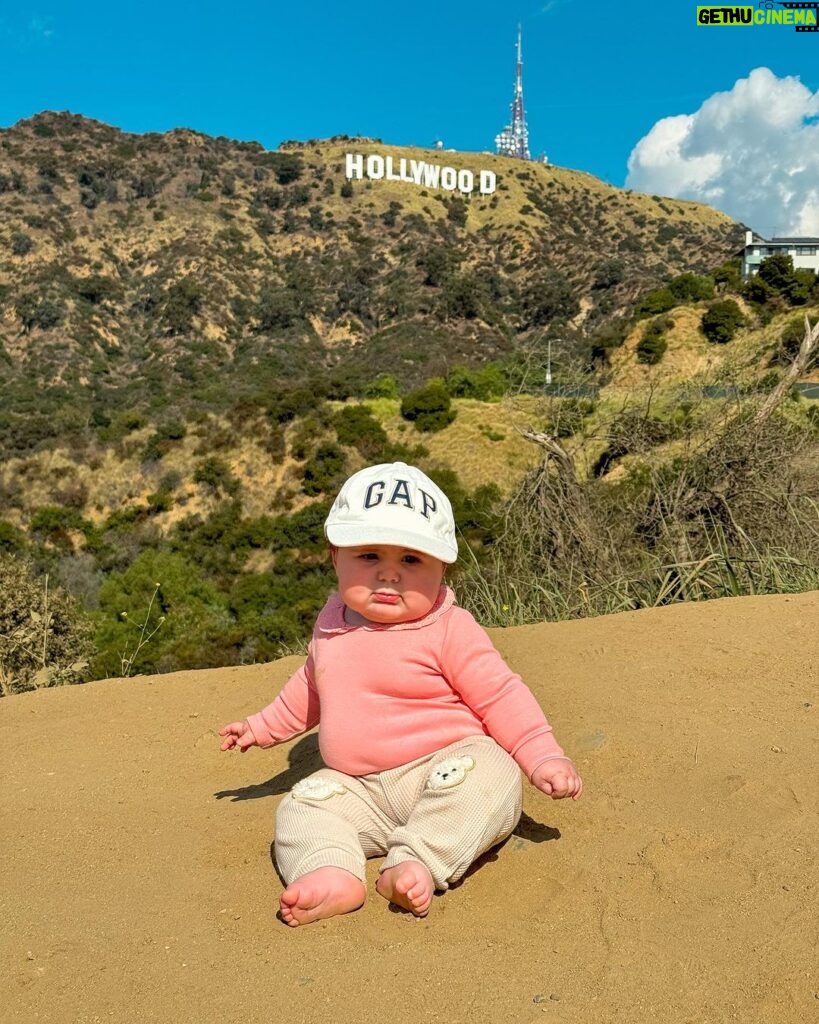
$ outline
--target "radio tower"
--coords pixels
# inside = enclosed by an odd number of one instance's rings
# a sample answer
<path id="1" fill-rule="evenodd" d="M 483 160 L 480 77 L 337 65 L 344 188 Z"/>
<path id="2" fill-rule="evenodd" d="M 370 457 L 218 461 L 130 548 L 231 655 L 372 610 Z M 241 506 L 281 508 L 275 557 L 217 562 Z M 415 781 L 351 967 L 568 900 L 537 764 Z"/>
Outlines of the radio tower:
<path id="1" fill-rule="evenodd" d="M 526 123 L 524 111 L 522 77 L 522 56 L 521 27 L 519 23 L 518 28 L 516 73 L 514 99 L 511 105 L 512 123 L 508 125 L 495 137 L 496 154 L 503 155 L 525 160 L 531 160 L 529 149 L 528 138 L 528 128 Z"/>

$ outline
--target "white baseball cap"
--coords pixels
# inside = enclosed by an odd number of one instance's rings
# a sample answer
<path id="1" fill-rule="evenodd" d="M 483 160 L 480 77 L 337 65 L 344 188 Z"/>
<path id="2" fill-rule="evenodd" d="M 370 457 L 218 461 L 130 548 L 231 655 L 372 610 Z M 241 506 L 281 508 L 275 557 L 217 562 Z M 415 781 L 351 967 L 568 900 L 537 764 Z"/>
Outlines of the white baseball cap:
<path id="1" fill-rule="evenodd" d="M 458 552 L 452 508 L 449 500 L 442 490 L 419 469 L 400 461 L 366 468 L 354 474 L 345 482 L 330 511 L 324 529 L 329 542 L 338 547 L 353 547 L 371 544 L 387 544 L 418 550 L 450 564 L 456 561 Z"/>

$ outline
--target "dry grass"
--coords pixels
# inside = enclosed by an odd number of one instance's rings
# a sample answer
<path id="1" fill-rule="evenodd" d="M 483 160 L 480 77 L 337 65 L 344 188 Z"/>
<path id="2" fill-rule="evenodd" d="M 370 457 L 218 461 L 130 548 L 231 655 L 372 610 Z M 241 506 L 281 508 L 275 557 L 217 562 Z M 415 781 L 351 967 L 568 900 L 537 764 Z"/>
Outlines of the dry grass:
<path id="1" fill-rule="evenodd" d="M 517 399 L 494 403 L 487 403 L 466 399 L 454 400 L 453 406 L 457 411 L 457 418 L 444 430 L 431 434 L 422 434 L 400 417 L 399 401 L 369 403 L 391 440 L 410 446 L 421 444 L 428 449 L 432 460 L 453 468 L 467 489 L 473 489 L 490 481 L 496 483 L 503 493 L 509 494 L 523 474 L 537 462 L 537 454 L 520 436 L 518 429 L 526 426 L 537 413 L 538 401 L 534 396 L 522 396 Z"/>

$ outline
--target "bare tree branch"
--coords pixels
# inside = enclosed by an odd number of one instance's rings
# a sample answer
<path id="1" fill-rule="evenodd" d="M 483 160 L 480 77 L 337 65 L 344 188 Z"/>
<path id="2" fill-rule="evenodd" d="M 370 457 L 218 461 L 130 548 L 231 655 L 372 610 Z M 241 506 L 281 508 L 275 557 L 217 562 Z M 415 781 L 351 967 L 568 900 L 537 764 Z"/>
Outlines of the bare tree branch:
<path id="1" fill-rule="evenodd" d="M 806 315 L 805 320 L 805 335 L 798 352 L 796 356 L 776 386 L 751 420 L 750 427 L 756 431 L 763 426 L 786 397 L 792 386 L 805 372 L 814 355 L 819 351 L 819 322 L 812 328 Z"/>

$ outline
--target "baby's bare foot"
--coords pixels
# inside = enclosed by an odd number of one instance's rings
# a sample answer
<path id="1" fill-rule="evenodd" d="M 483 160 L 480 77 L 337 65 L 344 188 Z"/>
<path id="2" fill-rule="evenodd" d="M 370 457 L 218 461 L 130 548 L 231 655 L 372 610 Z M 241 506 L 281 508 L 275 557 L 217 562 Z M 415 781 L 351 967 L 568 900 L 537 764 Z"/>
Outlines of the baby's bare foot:
<path id="1" fill-rule="evenodd" d="M 376 884 L 377 892 L 390 902 L 410 911 L 417 917 L 424 917 L 429 911 L 434 891 L 434 883 L 429 871 L 422 863 L 414 860 L 408 860 L 386 869 L 380 874 Z"/>
<path id="2" fill-rule="evenodd" d="M 283 921 L 293 927 L 353 911 L 362 906 L 366 898 L 366 888 L 359 879 L 344 869 L 328 866 L 309 872 L 298 878 L 285 889 L 280 898 L 280 910 Z"/>

